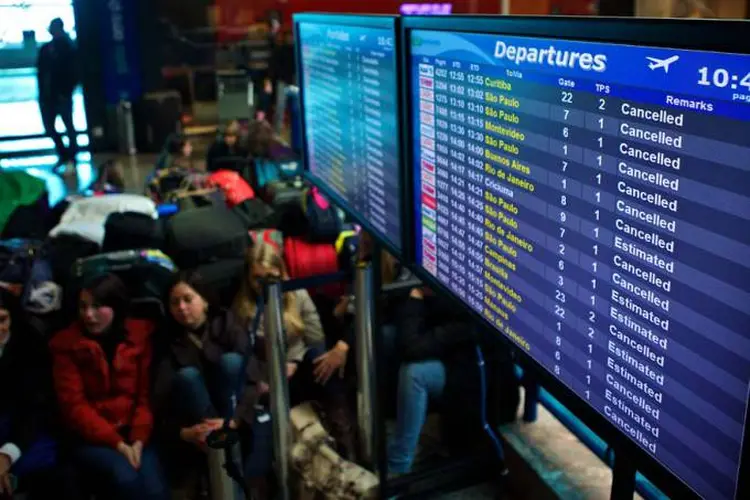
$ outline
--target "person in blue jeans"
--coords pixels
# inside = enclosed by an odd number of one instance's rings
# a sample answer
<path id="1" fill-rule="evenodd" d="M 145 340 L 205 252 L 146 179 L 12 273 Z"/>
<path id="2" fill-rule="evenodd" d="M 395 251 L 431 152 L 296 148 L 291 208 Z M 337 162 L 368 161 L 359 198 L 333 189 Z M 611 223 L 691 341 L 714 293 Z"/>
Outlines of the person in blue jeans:
<path id="1" fill-rule="evenodd" d="M 449 303 L 444 303 L 437 297 L 421 288 L 414 288 L 399 311 L 395 332 L 395 350 L 401 362 L 397 388 L 396 430 L 388 445 L 388 468 L 390 474 L 398 475 L 410 472 L 413 464 L 421 431 L 426 419 L 429 401 L 440 401 L 448 414 L 460 414 L 461 418 L 452 420 L 462 422 L 457 427 L 470 425 L 472 419 L 464 416 L 472 413 L 479 405 L 479 400 L 464 405 L 467 394 L 474 393 L 472 384 L 465 383 L 466 377 L 477 372 L 474 351 L 476 340 L 470 324 L 465 315 L 456 312 L 456 307 Z M 460 431 L 453 426 L 451 432 Z M 475 423 L 481 422 L 477 416 Z"/>
<path id="2" fill-rule="evenodd" d="M 259 381 L 257 360 L 251 355 L 244 375 L 242 369 L 245 353 L 251 348 L 247 331 L 230 311 L 217 307 L 213 292 L 197 271 L 179 273 L 169 290 L 167 302 L 173 325 L 170 331 L 169 361 L 174 371 L 172 393 L 179 436 L 184 441 L 205 450 L 207 435 L 223 426 L 227 418 L 231 428 L 239 430 L 243 447 L 243 469 L 245 480 L 257 499 L 267 498 L 269 493 L 268 479 L 273 457 L 272 432 L 271 422 L 262 400 L 268 389 L 267 384 Z M 244 387 L 238 398 L 237 391 L 241 381 Z"/>
<path id="3" fill-rule="evenodd" d="M 169 498 L 169 489 L 164 478 L 161 464 L 151 443 L 154 422 L 150 394 L 150 377 L 152 353 L 151 335 L 155 325 L 149 321 L 128 316 L 130 300 L 126 285 L 114 273 L 88 277 L 78 297 L 78 320 L 55 335 L 49 345 L 52 353 L 53 380 L 62 419 L 72 446 L 72 456 L 78 473 L 88 486 L 103 497 L 121 500 L 161 500 Z"/>

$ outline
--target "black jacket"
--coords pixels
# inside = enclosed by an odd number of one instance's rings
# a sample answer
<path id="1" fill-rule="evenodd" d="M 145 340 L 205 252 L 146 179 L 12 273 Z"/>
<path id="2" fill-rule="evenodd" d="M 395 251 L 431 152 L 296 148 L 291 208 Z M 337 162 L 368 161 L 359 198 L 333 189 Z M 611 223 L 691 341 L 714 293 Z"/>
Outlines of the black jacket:
<path id="1" fill-rule="evenodd" d="M 230 148 L 220 136 L 210 147 L 207 154 L 206 163 L 206 170 L 209 172 L 214 172 L 221 169 L 241 169 L 247 161 L 248 152 L 237 145 Z M 234 167 L 231 161 L 223 162 L 217 160 L 231 160 L 236 160 L 236 164 Z"/>
<path id="2" fill-rule="evenodd" d="M 483 329 L 475 326 L 477 322 L 466 314 L 455 304 L 439 297 L 428 297 L 423 300 L 407 299 L 399 310 L 397 347 L 403 363 L 435 359 L 442 361 L 446 370 L 446 383 L 441 404 L 443 432 L 443 439 L 448 446 L 459 449 L 487 442 L 481 414 L 481 382 L 477 351 L 478 345 L 483 352 L 487 385 L 485 397 L 487 422 L 494 427 L 504 422 L 513 420 L 518 403 L 518 390 L 513 373 L 513 365 L 507 350 L 489 335 L 482 335 Z"/>
<path id="3" fill-rule="evenodd" d="M 78 81 L 76 49 L 71 39 L 67 35 L 55 38 L 41 47 L 37 61 L 37 75 L 39 90 L 39 98 L 41 104 L 60 98 L 71 98 Z"/>
<path id="4" fill-rule="evenodd" d="M 162 338 L 172 339 L 167 347 L 167 353 L 160 367 L 160 372 L 157 376 L 157 388 L 155 392 L 158 397 L 170 390 L 171 381 L 175 372 L 182 368 L 192 366 L 202 370 L 207 366 L 217 363 L 223 354 L 235 352 L 244 355 L 248 345 L 248 333 L 231 311 L 221 309 L 210 313 L 208 321 L 196 334 L 201 338 L 202 350 L 188 337 L 187 332 L 174 326 L 166 329 Z M 259 365 L 255 356 L 250 356 L 246 372 L 247 380 L 244 391 L 235 411 L 234 418 L 239 419 L 249 424 L 253 422 L 255 414 L 255 405 L 258 399 L 255 386 L 260 377 Z M 177 420 L 180 427 L 190 426 L 196 423 L 187 421 L 179 415 L 172 415 L 172 420 Z M 170 398 L 160 398 L 166 400 Z"/>
<path id="5" fill-rule="evenodd" d="M 53 413 L 56 408 L 51 381 L 51 360 L 46 345 L 40 335 L 30 329 L 16 325 L 0 359 L 0 379 L 2 386 L 0 393 L 0 413 L 10 417 L 11 432 L 9 441 L 19 447 L 23 453 L 26 447 L 37 439 L 41 432 L 51 430 L 51 423 L 55 421 Z M 0 442 L 0 447 L 5 443 Z"/>

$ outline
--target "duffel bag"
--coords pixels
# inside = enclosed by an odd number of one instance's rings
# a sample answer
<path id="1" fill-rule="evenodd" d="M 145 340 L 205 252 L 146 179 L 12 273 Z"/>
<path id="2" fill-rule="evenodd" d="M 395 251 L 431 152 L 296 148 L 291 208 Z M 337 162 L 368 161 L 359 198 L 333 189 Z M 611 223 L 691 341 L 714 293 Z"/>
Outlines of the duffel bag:
<path id="1" fill-rule="evenodd" d="M 239 173 L 227 170 L 219 170 L 209 175 L 208 182 L 218 187 L 223 193 L 226 200 L 227 206 L 231 208 L 245 201 L 255 197 L 255 193 L 248 183 L 243 179 Z"/>
<path id="2" fill-rule="evenodd" d="M 131 212 L 144 214 L 156 219 L 157 215 L 156 206 L 153 201 L 143 196 L 128 194 L 116 194 L 76 199 L 72 202 L 63 215 L 58 225 L 50 231 L 50 237 L 56 237 L 62 235 L 73 235 L 81 237 L 93 242 L 100 246 L 104 240 L 106 220 L 111 214 L 121 212 Z"/>
<path id="3" fill-rule="evenodd" d="M 53 218 L 46 190 L 34 203 L 19 206 L 13 211 L 6 224 L 2 232 L 2 239 L 22 238 L 27 239 L 44 239 L 52 226 Z"/>
<path id="4" fill-rule="evenodd" d="M 275 210 L 259 198 L 246 200 L 232 208 L 232 213 L 241 219 L 246 229 L 251 230 L 261 228 L 275 228 L 279 225 L 278 216 Z"/>
<path id="5" fill-rule="evenodd" d="M 171 285 L 177 268 L 169 257 L 159 250 L 153 249 L 139 249 L 105 253 L 77 260 L 73 266 L 74 289 L 78 290 L 92 277 L 111 272 L 121 278 L 131 293 L 135 313 L 147 311 L 144 315 L 153 318 L 155 312 L 158 317 L 164 315 L 162 301 L 167 292 L 167 288 Z"/>
<path id="6" fill-rule="evenodd" d="M 36 240 L 13 239 L 0 241 L 0 287 L 5 288 L 20 298 L 23 309 L 29 313 L 44 315 L 58 311 L 62 305 L 63 293 L 62 289 L 54 280 L 51 264 L 43 256 L 43 244 Z"/>
<path id="7" fill-rule="evenodd" d="M 334 449 L 335 443 L 322 424 L 320 419 L 310 402 L 292 408 L 290 413 L 291 431 L 294 443 L 290 452 L 291 463 L 301 476 L 302 489 L 316 492 L 324 498 L 334 500 L 357 500 L 378 498 L 379 482 L 377 476 L 366 469 L 341 457 Z"/>
<path id="8" fill-rule="evenodd" d="M 284 237 L 284 259 L 291 279 L 305 278 L 336 273 L 340 270 L 338 256 L 334 244 L 313 243 L 300 238 L 292 237 Z M 316 289 L 308 290 L 312 296 L 320 293 L 330 297 L 338 298 L 345 294 L 346 286 L 342 283 L 331 283 Z"/>
<path id="9" fill-rule="evenodd" d="M 189 269 L 208 263 L 224 259 L 243 258 L 249 242 L 248 229 L 242 219 L 224 206 L 218 207 L 213 206 L 198 208 L 178 213 L 168 220 L 166 224 L 166 253 L 171 256 L 179 267 Z"/>
<path id="10" fill-rule="evenodd" d="M 126 250 L 145 248 L 160 249 L 164 248 L 165 240 L 163 225 L 163 221 L 144 214 L 132 212 L 110 214 L 105 223 L 105 234 L 102 249 L 104 253 Z"/>

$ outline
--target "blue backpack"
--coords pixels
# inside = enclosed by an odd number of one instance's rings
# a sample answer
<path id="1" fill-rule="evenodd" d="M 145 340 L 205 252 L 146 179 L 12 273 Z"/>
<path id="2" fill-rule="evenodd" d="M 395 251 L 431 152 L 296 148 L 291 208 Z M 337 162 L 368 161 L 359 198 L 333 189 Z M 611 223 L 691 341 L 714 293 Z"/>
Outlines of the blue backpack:
<path id="1" fill-rule="evenodd" d="M 58 311 L 62 306 L 63 290 L 54 280 L 52 268 L 48 260 L 42 257 L 42 242 L 36 240 L 18 239 L 0 240 L 0 285 L 9 290 L 20 297 L 22 309 L 34 314 L 47 314 Z"/>

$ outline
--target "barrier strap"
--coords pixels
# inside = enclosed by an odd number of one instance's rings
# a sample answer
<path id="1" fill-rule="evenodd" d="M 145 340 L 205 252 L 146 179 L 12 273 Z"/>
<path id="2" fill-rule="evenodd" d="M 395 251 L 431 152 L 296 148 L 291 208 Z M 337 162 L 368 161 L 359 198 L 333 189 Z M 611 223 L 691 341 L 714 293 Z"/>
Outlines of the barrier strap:
<path id="1" fill-rule="evenodd" d="M 338 271 L 340 272 L 323 275 L 288 280 L 281 283 L 282 291 L 285 292 L 303 289 L 315 288 L 332 283 L 344 281 L 349 281 L 351 278 L 351 273 L 347 271 Z"/>

